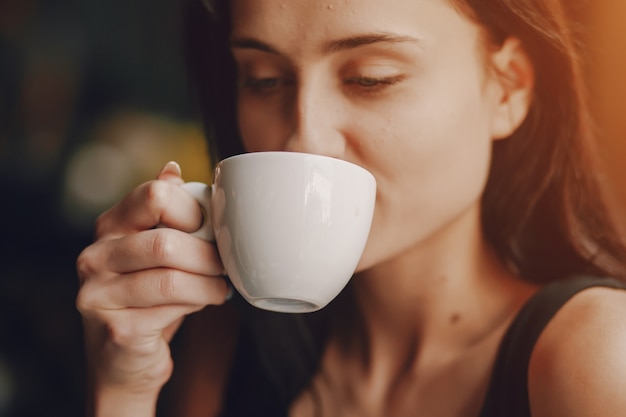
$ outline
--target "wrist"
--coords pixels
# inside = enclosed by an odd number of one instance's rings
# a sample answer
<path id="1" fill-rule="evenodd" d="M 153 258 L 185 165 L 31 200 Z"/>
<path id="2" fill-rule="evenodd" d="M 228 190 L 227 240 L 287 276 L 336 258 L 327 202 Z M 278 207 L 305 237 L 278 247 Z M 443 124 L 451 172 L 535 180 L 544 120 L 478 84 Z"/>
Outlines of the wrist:
<path id="1" fill-rule="evenodd" d="M 140 417 L 148 416 L 152 417 L 156 416 L 156 407 L 160 392 L 164 384 L 168 381 L 172 371 L 173 365 L 171 361 L 156 361 L 157 365 L 147 366 L 142 370 L 134 369 L 132 373 L 128 371 L 131 366 L 123 362 L 109 367 L 115 370 L 98 368 L 93 362 L 88 360 L 88 367 L 87 378 L 88 384 L 87 415 L 91 417 L 123 417 L 127 416 Z M 122 368 L 126 372 L 119 372 Z"/>
<path id="2" fill-rule="evenodd" d="M 152 392 L 146 391 L 138 391 L 122 387 L 100 386 L 95 389 L 92 393 L 92 397 L 89 405 L 88 416 L 95 417 L 154 417 L 156 414 L 156 406 L 160 390 L 157 389 Z"/>

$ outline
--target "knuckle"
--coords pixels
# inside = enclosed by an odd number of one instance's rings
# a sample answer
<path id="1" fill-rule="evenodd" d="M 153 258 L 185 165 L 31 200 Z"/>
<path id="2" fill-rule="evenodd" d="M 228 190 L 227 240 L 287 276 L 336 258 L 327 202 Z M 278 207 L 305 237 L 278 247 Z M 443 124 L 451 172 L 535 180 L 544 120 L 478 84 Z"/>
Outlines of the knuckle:
<path id="1" fill-rule="evenodd" d="M 146 195 L 146 199 L 151 206 L 156 208 L 160 211 L 165 208 L 171 199 L 171 186 L 164 181 L 155 180 L 148 183 L 145 189 Z"/>
<path id="2" fill-rule="evenodd" d="M 79 280 L 82 285 L 85 282 L 92 276 L 96 273 L 97 269 L 95 259 L 96 258 L 94 246 L 92 245 L 82 250 L 76 260 L 76 269 Z"/>
<path id="3" fill-rule="evenodd" d="M 109 323 L 107 325 L 107 329 L 109 337 L 110 342 L 114 345 L 120 347 L 127 347 L 132 346 L 137 338 L 137 336 L 132 325 L 131 327 L 130 323 L 132 323 L 128 320 L 120 320 L 115 322 Z"/>
<path id="4" fill-rule="evenodd" d="M 174 233 L 166 229 L 162 229 L 154 233 L 151 242 L 151 251 L 158 261 L 165 265 L 173 258 L 176 248 L 180 245 Z"/>
<path id="5" fill-rule="evenodd" d="M 107 309 L 106 304 L 107 302 L 102 290 L 101 284 L 91 281 L 89 281 L 80 287 L 76 296 L 75 303 L 76 308 L 83 318 L 90 319 L 94 319 L 97 321 L 105 321 L 104 314 Z"/>
<path id="6" fill-rule="evenodd" d="M 127 348 L 133 346 L 136 342 L 138 338 L 138 334 L 132 320 L 127 318 L 123 320 L 112 320 L 106 323 L 106 330 L 108 338 L 111 344 L 118 347 Z"/>
<path id="7" fill-rule="evenodd" d="M 137 357 L 148 357 L 152 355 L 156 352 L 158 345 L 153 338 L 147 337 L 141 332 L 141 326 L 134 321 L 130 316 L 125 318 L 108 322 L 106 325 L 106 330 L 108 337 L 108 343 L 116 350 L 120 350 Z"/>
<path id="8" fill-rule="evenodd" d="M 166 269 L 161 275 L 158 281 L 158 292 L 165 300 L 169 300 L 173 299 L 177 296 L 179 291 L 176 278 L 176 274 L 174 270 Z"/>
<path id="9" fill-rule="evenodd" d="M 83 286 L 79 291 L 77 295 L 75 304 L 78 311 L 81 315 L 86 316 L 93 310 L 93 298 L 88 290 L 87 292 L 86 286 Z"/>

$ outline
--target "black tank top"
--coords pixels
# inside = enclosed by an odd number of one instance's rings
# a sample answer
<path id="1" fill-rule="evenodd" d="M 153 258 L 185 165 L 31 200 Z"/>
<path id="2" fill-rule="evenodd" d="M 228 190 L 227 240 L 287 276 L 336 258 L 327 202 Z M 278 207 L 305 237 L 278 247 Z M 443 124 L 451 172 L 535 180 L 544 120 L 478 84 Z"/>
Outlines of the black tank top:
<path id="1" fill-rule="evenodd" d="M 225 401 L 222 417 L 246 417 L 250 416 L 287 417 L 290 405 L 297 396 L 308 384 L 316 372 L 323 349 L 324 337 L 317 338 L 316 331 L 328 324 L 328 316 L 323 313 L 310 315 L 289 315 L 265 312 L 248 307 L 240 333 L 240 337 Z M 505 334 L 499 348 L 486 398 L 479 417 L 531 417 L 527 389 L 527 375 L 529 360 L 535 344 L 544 328 L 566 302 L 582 290 L 597 286 L 626 289 L 626 283 L 614 279 L 583 276 L 579 276 L 549 284 L 537 292 L 522 308 Z M 289 349 L 284 348 L 285 337 L 289 338 Z"/>
<path id="2" fill-rule="evenodd" d="M 564 304 L 575 295 L 585 289 L 599 286 L 626 289 L 626 283 L 612 279 L 583 276 L 579 276 L 566 280 L 552 283 L 543 288 L 532 297 L 520 311 L 505 335 L 500 345 L 491 379 L 489 388 L 480 417 L 531 417 L 528 395 L 527 380 L 528 367 L 531 354 L 540 335 L 549 322 Z"/>

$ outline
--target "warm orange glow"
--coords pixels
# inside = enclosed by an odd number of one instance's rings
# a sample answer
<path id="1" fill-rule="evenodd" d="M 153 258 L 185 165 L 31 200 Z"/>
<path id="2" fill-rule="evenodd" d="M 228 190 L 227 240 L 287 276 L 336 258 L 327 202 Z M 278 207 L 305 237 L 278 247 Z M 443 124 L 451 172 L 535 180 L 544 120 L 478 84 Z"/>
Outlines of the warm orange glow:
<path id="1" fill-rule="evenodd" d="M 615 201 L 618 212 L 618 218 L 622 224 L 626 226 L 626 221 L 622 219 L 626 213 L 626 47 L 626 1 L 598 0 L 593 3 L 590 24 L 590 44 L 591 48 L 590 77 L 592 92 L 594 99 L 593 106 L 594 114 L 601 130 L 600 139 L 600 155 L 607 162 L 608 182 L 608 187 L 611 192 L 611 196 Z"/>

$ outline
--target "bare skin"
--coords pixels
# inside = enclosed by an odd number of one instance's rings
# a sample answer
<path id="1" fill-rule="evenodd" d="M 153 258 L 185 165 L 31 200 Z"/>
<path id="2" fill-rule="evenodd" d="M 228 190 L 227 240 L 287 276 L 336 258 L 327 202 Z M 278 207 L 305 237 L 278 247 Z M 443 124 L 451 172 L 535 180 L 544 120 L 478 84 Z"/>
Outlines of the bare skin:
<path id="1" fill-rule="evenodd" d="M 359 0 L 288 2 L 277 0 L 233 0 L 231 47 L 239 70 L 238 119 L 243 141 L 248 151 L 285 150 L 323 154 L 354 162 L 372 171 L 379 187 L 371 235 L 353 281 L 358 325 L 350 326 L 347 339 L 331 336 L 319 373 L 289 411 L 295 417 L 316 415 L 313 393 L 318 393 L 323 416 L 406 416 L 477 417 L 501 336 L 523 303 L 537 290 L 507 269 L 494 254 L 485 240 L 480 221 L 480 198 L 487 178 L 493 141 L 504 140 L 524 121 L 532 98 L 534 71 L 520 43 L 512 37 L 499 46 L 486 45 L 480 27 L 443 0 L 386 0 Z M 227 288 L 221 276 L 222 266 L 213 245 L 186 234 L 200 226 L 201 213 L 196 203 L 178 187 L 182 182 L 177 166 L 169 163 L 155 180 L 142 185 L 98 220 L 96 242 L 85 250 L 77 262 L 82 285 L 77 303 L 84 318 L 93 394 L 93 414 L 98 416 L 153 415 L 158 393 L 173 371 L 168 343 L 185 315 L 224 302 Z M 626 295 L 619 291 L 596 289 L 580 293 L 560 312 L 541 337 L 532 359 L 529 384 L 533 417 L 623 416 L 626 405 L 617 388 L 626 375 L 622 352 L 626 351 Z M 194 337 L 180 363 L 181 377 L 189 382 L 179 395 L 183 404 L 176 415 L 214 415 L 219 408 L 234 344 L 232 327 L 215 325 L 233 313 L 213 307 L 196 316 L 188 329 L 195 336 L 214 328 L 219 337 Z M 159 223 L 169 228 L 153 229 Z"/>
<path id="2" fill-rule="evenodd" d="M 364 282 L 354 282 L 358 303 L 377 303 L 373 305 L 363 305 L 360 309 L 365 332 L 355 332 L 347 346 L 338 344 L 337 339 L 328 346 L 320 373 L 313 382 L 323 405 L 324 415 L 335 416 L 413 416 L 416 410 L 427 416 L 477 416 L 481 407 L 498 345 L 503 334 L 515 313 L 533 292 L 535 288 L 509 275 L 485 252 L 484 264 L 480 265 L 484 275 L 475 275 L 481 279 L 456 280 L 450 275 L 441 275 L 433 280 L 430 293 L 418 298 L 402 293 L 384 293 L 378 280 L 370 279 L 366 273 L 355 278 Z M 313 399 L 308 391 L 293 407 L 292 416 L 313 415 Z M 394 269 L 389 269 L 389 276 L 393 277 Z M 396 290 L 392 284 L 387 289 Z"/>
<path id="3" fill-rule="evenodd" d="M 410 415 L 421 409 L 425 415 L 466 416 L 477 414 L 500 337 L 519 306 L 536 290 L 507 271 L 489 250 L 480 228 L 480 197 L 486 178 L 492 141 L 508 136 L 525 118 L 533 80 L 532 69 L 515 39 L 489 54 L 482 44 L 480 29 L 443 1 L 388 1 L 383 9 L 376 1 L 336 2 L 326 8 L 322 2 L 296 2 L 238 0 L 233 3 L 233 53 L 240 69 L 239 118 L 243 139 L 249 150 L 283 149 L 319 153 L 345 159 L 368 168 L 379 182 L 378 195 L 372 233 L 353 284 L 363 331 L 353 334 L 347 347 L 331 339 L 320 374 L 312 383 L 323 405 L 324 415 Z M 313 397 L 310 390 L 292 408 L 291 415 L 313 415 Z M 271 25 L 272 18 L 281 20 L 281 25 Z"/>
<path id="4" fill-rule="evenodd" d="M 159 175 L 157 180 L 139 186 L 129 196 L 99 218 L 96 229 L 96 242 L 84 250 L 77 262 L 81 287 L 76 304 L 83 317 L 92 396 L 89 413 L 100 416 L 151 416 L 155 414 L 156 400 L 161 388 L 171 375 L 173 363 L 170 356 L 169 343 L 185 315 L 198 311 L 208 304 L 222 304 L 229 289 L 221 276 L 222 267 L 213 245 L 181 231 L 193 231 L 201 224 L 202 213 L 194 199 L 177 186 L 182 183 L 179 168 L 174 164 L 168 164 Z M 171 228 L 153 229 L 158 223 Z"/>

